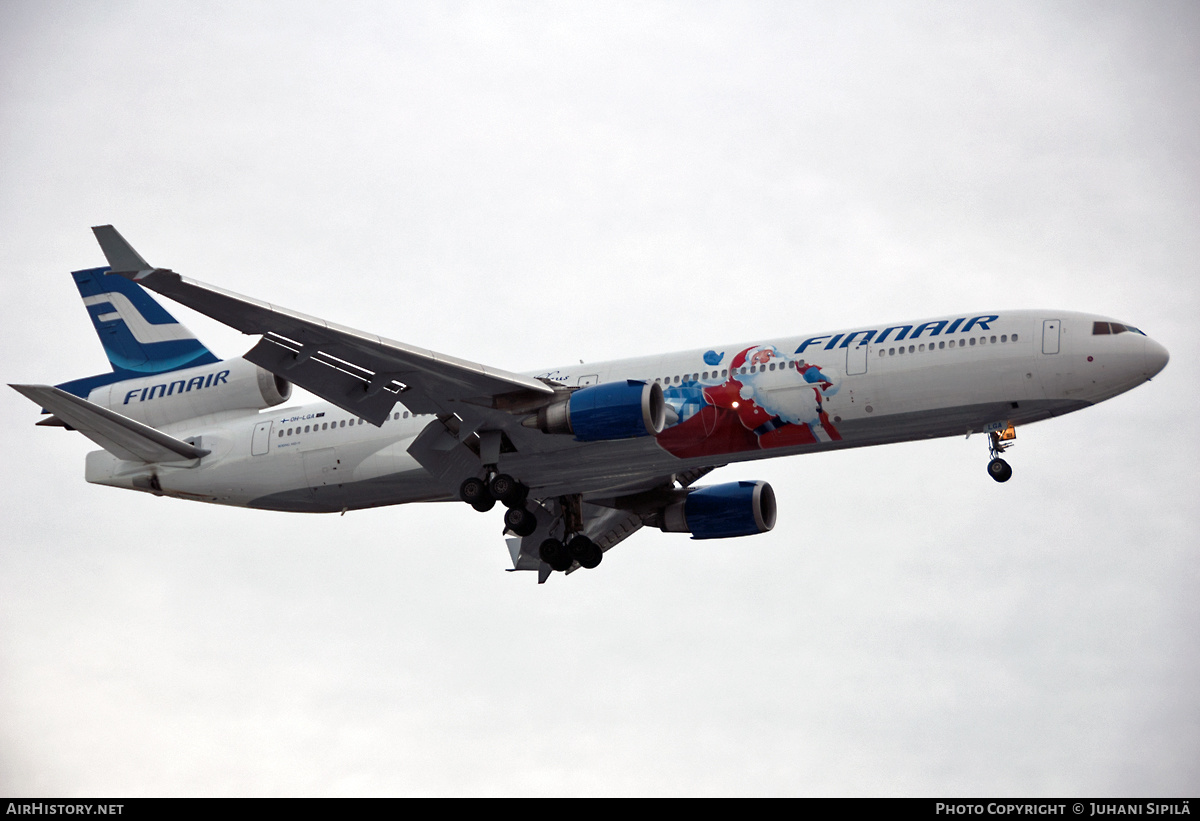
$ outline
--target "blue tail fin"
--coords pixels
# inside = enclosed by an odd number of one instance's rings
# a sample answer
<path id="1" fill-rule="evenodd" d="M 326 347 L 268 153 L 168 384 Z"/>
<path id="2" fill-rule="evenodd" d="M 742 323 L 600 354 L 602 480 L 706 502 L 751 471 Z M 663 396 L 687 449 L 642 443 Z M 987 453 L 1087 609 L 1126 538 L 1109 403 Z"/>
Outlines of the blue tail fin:
<path id="1" fill-rule="evenodd" d="M 112 373 L 78 379 L 56 386 L 84 399 L 97 387 L 128 379 L 214 363 L 220 361 L 185 327 L 176 320 L 143 289 L 125 277 L 107 274 L 108 267 L 72 272 L 76 284 L 113 369 Z"/>

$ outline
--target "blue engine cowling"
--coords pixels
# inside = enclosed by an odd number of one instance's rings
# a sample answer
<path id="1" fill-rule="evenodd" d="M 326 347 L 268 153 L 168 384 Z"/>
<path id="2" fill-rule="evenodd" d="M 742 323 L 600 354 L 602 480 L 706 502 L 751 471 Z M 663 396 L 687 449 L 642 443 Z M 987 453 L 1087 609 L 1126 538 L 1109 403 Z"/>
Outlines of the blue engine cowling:
<path id="1" fill-rule="evenodd" d="M 631 380 L 623 380 L 582 388 L 573 392 L 569 398 L 542 409 L 537 416 L 537 427 L 548 433 L 573 433 L 579 441 L 599 441 L 629 438 L 658 434 L 663 430 L 666 420 L 666 405 L 660 384 Z"/>
<path id="2" fill-rule="evenodd" d="M 769 531 L 775 526 L 777 511 L 775 496 L 772 487 L 765 481 L 740 481 L 696 489 L 690 492 L 686 499 L 667 506 L 662 512 L 661 529 L 667 532 L 689 532 L 696 540 L 745 536 Z"/>

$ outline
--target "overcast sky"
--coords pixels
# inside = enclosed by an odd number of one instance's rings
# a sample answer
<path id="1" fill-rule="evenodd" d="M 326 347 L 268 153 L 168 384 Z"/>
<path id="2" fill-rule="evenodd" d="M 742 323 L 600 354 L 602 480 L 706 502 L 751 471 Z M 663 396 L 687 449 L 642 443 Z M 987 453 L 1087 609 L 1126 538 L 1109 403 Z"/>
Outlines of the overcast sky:
<path id="1" fill-rule="evenodd" d="M 452 503 L 316 516 L 224 509 L 85 484 L 82 458 L 94 446 L 76 433 L 33 427 L 38 409 L 11 390 L 0 394 L 5 529 L 0 555 L 0 795 L 656 794 L 1195 795 L 1200 787 L 1200 583 L 1195 315 L 1200 307 L 1200 5 L 1191 2 L 925 3 L 92 3 L 0 1 L 0 274 L 8 313 L 0 354 L 3 382 L 59 382 L 109 369 L 67 272 L 104 263 L 88 227 L 112 222 L 152 264 L 359 328 L 514 371 L 951 313 L 1042 307 L 1103 313 L 1139 326 L 1171 350 L 1171 364 L 1151 383 L 1087 411 L 1020 429 L 1009 484 L 989 480 L 985 440 L 960 438 L 735 465 L 713 478 L 771 480 L 782 509 L 774 532 L 708 543 L 646 530 L 609 553 L 600 568 L 536 585 L 534 573 L 508 574 L 500 517 Z M 169 305 L 219 356 L 241 355 L 255 340 Z"/>

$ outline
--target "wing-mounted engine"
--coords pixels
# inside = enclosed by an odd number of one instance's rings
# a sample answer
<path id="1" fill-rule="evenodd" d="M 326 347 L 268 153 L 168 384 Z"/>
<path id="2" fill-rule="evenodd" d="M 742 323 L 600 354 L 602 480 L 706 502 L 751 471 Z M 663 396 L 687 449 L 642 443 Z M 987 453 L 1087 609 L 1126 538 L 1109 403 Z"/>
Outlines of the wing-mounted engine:
<path id="1" fill-rule="evenodd" d="M 764 481 L 741 481 L 700 488 L 690 491 L 685 498 L 668 504 L 660 512 L 658 525 L 665 532 L 690 532 L 694 539 L 712 539 L 752 535 L 769 531 L 774 527 L 777 514 L 775 495 L 770 485 Z"/>
<path id="2" fill-rule="evenodd" d="M 577 389 L 567 398 L 554 402 L 543 408 L 525 424 L 551 434 L 572 433 L 578 441 L 600 441 L 622 439 L 659 434 L 666 424 L 666 405 L 660 384 L 631 380 L 624 380 Z"/>
<path id="3" fill-rule="evenodd" d="M 118 382 L 96 388 L 87 397 L 90 402 L 156 428 L 197 417 L 233 411 L 255 411 L 280 404 L 291 396 L 291 383 L 239 357 L 207 365 Z"/>

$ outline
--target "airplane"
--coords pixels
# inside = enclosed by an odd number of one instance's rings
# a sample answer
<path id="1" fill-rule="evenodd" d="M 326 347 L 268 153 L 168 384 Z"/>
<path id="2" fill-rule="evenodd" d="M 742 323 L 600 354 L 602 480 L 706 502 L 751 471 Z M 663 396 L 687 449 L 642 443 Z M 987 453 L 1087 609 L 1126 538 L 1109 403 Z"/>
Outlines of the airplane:
<path id="1" fill-rule="evenodd" d="M 553 573 L 596 568 L 607 551 L 645 525 L 706 540 L 770 532 L 778 517 L 775 491 L 763 480 L 696 485 L 709 472 L 734 462 L 941 437 L 984 434 L 989 449 L 988 475 L 1007 482 L 1013 471 L 1002 455 L 1014 442 L 1017 427 L 1089 407 L 1147 382 L 1166 367 L 1169 352 L 1137 327 L 1108 317 L 1061 310 L 997 310 L 883 324 L 606 362 L 560 366 L 521 374 L 427 350 L 236 294 L 148 264 L 111 225 L 92 228 L 109 265 L 72 274 L 112 366 L 111 372 L 51 385 L 11 385 L 51 415 L 36 424 L 76 429 L 103 449 L 86 455 L 86 481 L 181 499 L 278 511 L 331 513 L 412 502 L 462 501 L 483 513 L 501 503 L 512 570 L 536 571 L 541 584 Z M 146 288 L 259 339 L 242 357 L 221 360 L 149 295 Z M 318 396 L 321 403 L 286 407 L 294 384 Z"/>

